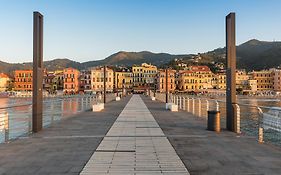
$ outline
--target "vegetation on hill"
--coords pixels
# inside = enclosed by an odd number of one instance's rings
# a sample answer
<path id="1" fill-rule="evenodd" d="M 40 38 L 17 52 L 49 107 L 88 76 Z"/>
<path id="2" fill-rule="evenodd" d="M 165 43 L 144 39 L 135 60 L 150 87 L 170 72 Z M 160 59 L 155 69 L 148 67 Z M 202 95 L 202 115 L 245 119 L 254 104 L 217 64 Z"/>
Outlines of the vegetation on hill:
<path id="1" fill-rule="evenodd" d="M 154 53 L 146 51 L 138 52 L 129 52 L 121 51 L 110 56 L 102 60 L 84 62 L 82 63 L 70 60 L 65 58 L 63 59 L 56 59 L 49 61 L 44 61 L 44 67 L 48 70 L 57 70 L 62 69 L 68 67 L 72 67 L 80 70 L 102 65 L 127 67 L 126 66 L 138 65 L 145 62 L 150 63 L 157 66 L 161 68 L 170 67 L 177 69 L 179 69 L 178 63 L 183 63 L 187 65 L 206 65 L 210 67 L 213 71 L 217 71 L 223 67 L 226 63 L 225 52 L 225 48 L 220 48 L 204 53 L 199 54 L 179 55 L 174 55 L 166 53 Z M 237 46 L 237 67 L 240 69 L 245 69 L 249 71 L 253 70 L 257 70 L 266 69 L 274 67 L 281 65 L 281 42 L 271 42 L 261 41 L 254 39 Z M 12 75 L 14 70 L 21 69 L 32 69 L 32 63 L 8 63 L 0 61 L 0 68 L 1 72 L 6 73 Z"/>

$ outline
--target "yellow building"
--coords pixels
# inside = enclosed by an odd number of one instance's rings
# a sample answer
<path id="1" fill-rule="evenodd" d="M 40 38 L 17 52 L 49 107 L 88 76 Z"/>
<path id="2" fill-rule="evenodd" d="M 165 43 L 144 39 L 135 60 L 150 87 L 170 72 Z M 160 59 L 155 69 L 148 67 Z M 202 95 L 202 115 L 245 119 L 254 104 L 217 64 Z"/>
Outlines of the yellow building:
<path id="1" fill-rule="evenodd" d="M 205 66 L 193 66 L 189 67 L 189 70 L 179 72 L 179 86 L 180 90 L 185 91 L 202 91 L 207 89 L 211 89 L 214 87 L 212 86 L 213 76 L 214 76 L 209 67 Z"/>
<path id="2" fill-rule="evenodd" d="M 91 84 L 91 88 L 93 92 L 103 92 L 104 88 L 104 68 L 102 67 L 96 67 L 91 70 L 91 80 L 92 78 Z M 106 91 L 109 92 L 113 92 L 114 82 L 114 71 L 112 69 L 108 68 L 106 68 Z"/>
<path id="3" fill-rule="evenodd" d="M 123 72 L 115 72 L 115 88 L 118 89 L 126 88 L 127 89 L 131 89 L 133 86 L 133 73 L 131 72 L 121 71 Z"/>
<path id="4" fill-rule="evenodd" d="M 0 73 L 0 92 L 3 92 L 7 90 L 10 84 L 11 80 L 8 75 L 4 74 L 5 73 Z"/>
<path id="5" fill-rule="evenodd" d="M 162 92 L 166 92 L 166 70 L 158 70 L 157 77 L 157 91 Z M 168 91 L 173 93 L 174 92 L 176 88 L 175 79 L 176 71 L 174 70 L 168 69 Z"/>
<path id="6" fill-rule="evenodd" d="M 135 87 L 140 86 L 153 87 L 155 82 L 155 80 L 157 73 L 157 68 L 156 66 L 144 63 L 140 66 L 134 66 L 132 67 L 133 79 L 133 86 Z"/>
<path id="7" fill-rule="evenodd" d="M 248 87 L 249 82 L 248 80 L 250 79 L 249 75 L 244 71 L 236 71 L 236 88 L 239 89 L 237 88 L 245 89 L 246 87 L 247 85 Z"/>
<path id="8" fill-rule="evenodd" d="M 260 71 L 254 71 L 250 73 L 251 77 L 251 79 L 256 80 L 257 84 L 257 90 L 260 91 L 264 91 L 273 90 L 274 86 L 273 85 L 273 76 L 272 71 L 268 70 L 264 70 Z"/>
<path id="9" fill-rule="evenodd" d="M 213 84 L 213 88 L 216 89 L 220 89 L 225 90 L 226 88 L 226 74 L 224 73 L 218 73 L 220 74 L 216 74 L 214 75 Z"/>

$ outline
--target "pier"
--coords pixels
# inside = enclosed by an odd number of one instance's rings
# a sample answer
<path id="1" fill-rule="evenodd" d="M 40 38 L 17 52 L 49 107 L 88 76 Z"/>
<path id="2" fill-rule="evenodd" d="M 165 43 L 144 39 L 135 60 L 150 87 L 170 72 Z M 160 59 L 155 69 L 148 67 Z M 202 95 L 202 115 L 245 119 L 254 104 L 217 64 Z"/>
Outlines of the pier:
<path id="1" fill-rule="evenodd" d="M 1 165 L 0 174 L 124 174 L 272 174 L 281 174 L 281 148 L 270 144 L 259 144 L 254 137 L 241 135 L 225 130 L 219 133 L 206 130 L 206 120 L 185 111 L 172 112 L 165 110 L 165 103 L 158 101 L 152 101 L 149 97 L 142 95 L 130 95 L 118 101 L 113 101 L 105 104 L 105 110 L 98 112 L 86 111 L 52 124 L 47 128 L 39 132 L 0 145 L 0 161 Z"/>

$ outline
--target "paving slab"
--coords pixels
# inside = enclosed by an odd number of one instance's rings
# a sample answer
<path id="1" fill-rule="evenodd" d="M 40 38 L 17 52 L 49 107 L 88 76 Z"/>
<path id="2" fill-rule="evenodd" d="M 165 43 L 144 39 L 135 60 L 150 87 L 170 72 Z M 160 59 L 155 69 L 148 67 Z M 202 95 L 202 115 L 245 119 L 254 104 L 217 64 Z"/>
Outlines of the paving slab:
<path id="1" fill-rule="evenodd" d="M 134 174 L 132 175 L 141 174 L 175 174 L 188 175 L 189 173 L 159 126 L 139 95 L 133 95 L 129 102 L 114 123 L 81 173 L 81 175 L 94 174 L 98 174 L 102 173 L 107 174 Z"/>
<path id="2" fill-rule="evenodd" d="M 191 175 L 215 175 L 235 174 L 233 175 L 248 174 L 279 175 L 281 174 L 281 151 L 280 147 L 267 144 L 259 144 L 255 138 L 237 134 L 224 130 L 220 133 L 211 132 L 206 130 L 207 123 L 206 118 L 197 117 L 185 111 L 180 110 L 179 112 L 172 112 L 165 110 L 165 103 L 157 101 L 153 101 L 145 96 L 141 96 L 144 102 L 152 114 L 166 136 L 189 171 Z"/>

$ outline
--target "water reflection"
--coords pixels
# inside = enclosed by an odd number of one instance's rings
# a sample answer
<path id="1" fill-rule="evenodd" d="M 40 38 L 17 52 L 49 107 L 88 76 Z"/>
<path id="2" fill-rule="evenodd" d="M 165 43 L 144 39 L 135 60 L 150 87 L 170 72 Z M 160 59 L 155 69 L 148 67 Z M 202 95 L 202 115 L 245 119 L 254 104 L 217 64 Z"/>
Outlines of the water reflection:
<path id="1" fill-rule="evenodd" d="M 5 138 L 10 139 L 16 138 L 22 135 L 30 132 L 32 128 L 32 104 L 31 106 L 32 98 L 0 98 L 0 114 L 0 143 L 5 141 Z M 94 100 L 94 96 L 76 96 L 78 97 L 64 98 L 48 98 L 44 99 L 43 106 L 43 127 L 46 127 L 52 123 L 62 119 L 86 110 L 91 108 L 91 105 Z M 9 132 L 5 134 L 5 123 L 8 123 L 7 129 Z M 7 116 L 4 115 L 7 114 Z"/>

